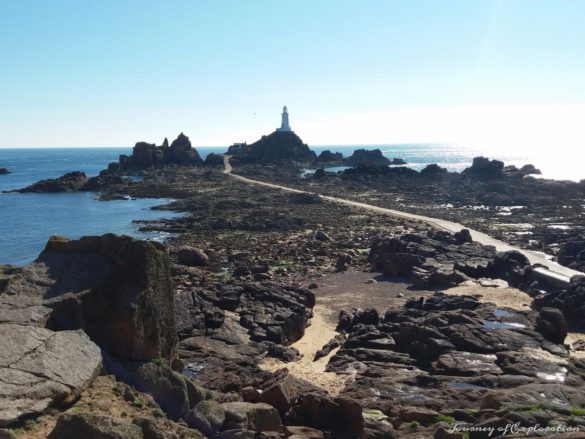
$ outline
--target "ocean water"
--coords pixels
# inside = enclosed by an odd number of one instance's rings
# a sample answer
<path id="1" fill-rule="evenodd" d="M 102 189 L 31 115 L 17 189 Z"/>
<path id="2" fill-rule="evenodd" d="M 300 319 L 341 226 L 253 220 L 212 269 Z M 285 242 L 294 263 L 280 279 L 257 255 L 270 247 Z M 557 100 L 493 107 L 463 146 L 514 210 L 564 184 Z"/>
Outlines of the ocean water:
<path id="1" fill-rule="evenodd" d="M 143 199 L 124 201 L 96 201 L 94 193 L 34 194 L 0 193 L 0 263 L 23 265 L 35 259 L 51 235 L 60 235 L 76 238 L 86 235 L 111 232 L 149 239 L 164 240 L 165 234 L 151 232 L 143 233 L 138 231 L 139 226 L 132 221 L 172 217 L 179 214 L 173 212 L 150 210 L 154 206 L 169 203 L 168 199 Z M 41 179 L 55 178 L 72 171 L 83 171 L 89 176 L 96 175 L 110 163 L 117 160 L 119 155 L 132 153 L 130 148 L 27 148 L 23 149 L 0 149 L 0 166 L 9 169 L 10 175 L 0 175 L 0 192 L 24 187 Z M 362 145 L 356 146 L 334 145 L 315 146 L 311 148 L 317 153 L 327 149 L 349 155 L 357 148 L 380 148 L 385 156 L 402 158 L 408 162 L 408 166 L 418 170 L 430 163 L 436 163 L 452 171 L 460 171 L 471 164 L 473 157 L 480 155 L 502 160 L 507 164 L 521 165 L 531 163 L 543 170 L 544 177 L 560 179 L 582 180 L 585 175 L 578 160 L 567 161 L 565 157 L 543 156 L 536 154 L 521 154 L 511 151 L 507 153 L 489 154 L 448 145 L 428 144 L 424 145 Z M 228 148 L 224 147 L 196 147 L 204 159 L 210 152 L 223 153 Z"/>

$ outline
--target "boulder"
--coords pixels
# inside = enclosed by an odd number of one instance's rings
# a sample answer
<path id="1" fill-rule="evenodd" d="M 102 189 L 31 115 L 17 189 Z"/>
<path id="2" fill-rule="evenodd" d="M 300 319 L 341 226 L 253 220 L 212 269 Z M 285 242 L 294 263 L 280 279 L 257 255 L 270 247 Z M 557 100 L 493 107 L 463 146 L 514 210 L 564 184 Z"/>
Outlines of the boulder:
<path id="1" fill-rule="evenodd" d="M 545 307 L 541 309 L 536 321 L 537 324 L 536 328 L 544 337 L 554 343 L 561 344 L 563 343 L 568 332 L 568 328 L 567 323 L 561 310 L 554 308 Z"/>
<path id="2" fill-rule="evenodd" d="M 44 250 L 34 262 L 23 268 L 20 274 L 11 278 L 4 290 L 12 300 L 28 300 L 50 310 L 47 324 L 51 329 L 62 330 L 83 329 L 96 344 L 109 353 L 126 359 L 147 360 L 158 358 L 173 359 L 176 355 L 177 340 L 174 312 L 174 293 L 172 287 L 168 255 L 161 244 L 151 241 L 140 241 L 129 237 L 108 234 L 101 236 L 90 236 L 75 240 L 52 236 Z"/>
<path id="3" fill-rule="evenodd" d="M 18 189 L 17 192 L 25 193 L 29 192 L 40 193 L 67 192 L 72 192 L 81 190 L 88 181 L 86 174 L 82 172 L 76 171 L 65 174 L 58 178 L 41 180 L 31 185 L 21 189 Z"/>
<path id="4" fill-rule="evenodd" d="M 60 416 L 55 427 L 48 437 L 48 439 L 77 439 L 81 438 L 104 439 L 143 439 L 142 428 L 129 422 L 108 416 L 85 413 L 66 414 Z"/>
<path id="5" fill-rule="evenodd" d="M 224 410 L 226 419 L 225 422 L 227 429 L 237 429 L 250 430 L 258 432 L 273 431 L 279 431 L 282 427 L 281 419 L 278 410 L 267 404 L 261 403 L 231 402 L 221 404 Z"/>
<path id="6" fill-rule="evenodd" d="M 5 168 L 0 168 L 0 175 L 4 175 L 9 174 L 9 171 Z"/>
<path id="7" fill-rule="evenodd" d="M 184 417 L 191 406 L 189 397 L 190 395 L 187 382 L 190 380 L 166 366 L 150 362 L 145 363 L 129 361 L 118 361 L 114 359 L 107 359 L 106 364 L 109 371 L 117 376 L 121 380 L 131 385 L 139 391 L 150 394 L 160 407 L 170 418 L 175 420 Z"/>
<path id="8" fill-rule="evenodd" d="M 207 436 L 212 436 L 219 432 L 225 420 L 225 412 L 222 406 L 218 402 L 211 400 L 207 401 L 201 401 L 191 410 L 187 413 L 186 420 L 189 427 L 198 429 Z"/>
<path id="9" fill-rule="evenodd" d="M 207 266 L 209 263 L 209 258 L 207 254 L 201 249 L 188 246 L 183 246 L 178 249 L 177 254 L 177 259 L 179 264 L 190 266 Z"/>
<path id="10" fill-rule="evenodd" d="M 101 371 L 102 357 L 99 347 L 92 342 L 83 331 L 66 331 L 56 332 L 40 327 L 9 323 L 0 323 L 0 427 L 10 424 L 22 416 L 37 414 L 51 406 L 70 403 L 86 388 Z"/>

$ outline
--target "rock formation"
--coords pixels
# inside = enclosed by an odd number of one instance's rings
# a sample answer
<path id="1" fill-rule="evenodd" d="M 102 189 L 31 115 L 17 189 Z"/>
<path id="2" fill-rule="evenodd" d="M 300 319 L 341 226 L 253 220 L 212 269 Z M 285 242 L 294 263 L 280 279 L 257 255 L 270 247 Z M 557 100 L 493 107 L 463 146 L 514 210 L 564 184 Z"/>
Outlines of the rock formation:
<path id="1" fill-rule="evenodd" d="M 316 158 L 316 154 L 310 150 L 308 146 L 304 144 L 298 135 L 291 131 L 276 131 L 267 136 L 264 136 L 255 143 L 248 145 L 244 144 L 230 150 L 235 164 L 242 163 L 270 163 L 286 161 L 307 162 L 313 162 Z"/>
<path id="2" fill-rule="evenodd" d="M 178 137 L 169 146 L 167 140 L 160 146 L 143 142 L 136 143 L 131 156 L 121 155 L 119 159 L 120 170 L 124 171 L 130 169 L 141 169 L 157 165 L 168 164 L 191 165 L 199 164 L 203 162 L 196 149 L 192 147 L 190 139 L 181 132 Z"/>
<path id="3" fill-rule="evenodd" d="M 353 152 L 351 156 L 345 159 L 345 164 L 348 166 L 358 167 L 361 166 L 367 166 L 371 167 L 376 166 L 387 166 L 391 164 L 391 161 L 385 157 L 383 155 L 380 149 L 369 150 L 363 149 L 358 149 Z"/>
<path id="4" fill-rule="evenodd" d="M 502 161 L 496 160 L 490 160 L 484 157 L 475 157 L 471 167 L 464 169 L 463 174 L 471 177 L 480 178 L 497 178 L 503 176 L 504 164 Z"/>
<path id="5" fill-rule="evenodd" d="M 317 163 L 342 163 L 344 159 L 343 154 L 339 152 L 334 153 L 328 150 L 326 150 L 321 152 L 318 156 L 316 160 Z"/>
<path id="6" fill-rule="evenodd" d="M 0 175 L 4 175 L 9 174 L 9 171 L 5 168 L 0 168 Z"/>
<path id="7" fill-rule="evenodd" d="M 33 318 L 41 325 L 56 330 L 68 330 L 83 329 L 101 348 L 114 355 L 124 358 L 140 360 L 148 360 L 159 357 L 170 359 L 175 358 L 177 341 L 175 329 L 173 294 L 167 253 L 161 244 L 108 234 L 100 237 L 85 237 L 79 240 L 70 241 L 64 238 L 52 237 L 44 250 L 35 261 L 7 279 L 1 299 L 2 312 L 11 314 L 13 319 Z"/>
<path id="8" fill-rule="evenodd" d="M 530 264 L 526 257 L 517 252 L 497 253 L 494 247 L 472 242 L 469 231 L 465 229 L 455 234 L 444 232 L 429 232 L 425 235 L 419 234 L 404 234 L 399 237 L 375 240 L 370 251 L 369 260 L 374 270 L 382 270 L 385 275 L 409 277 L 414 286 L 421 288 L 446 288 L 453 287 L 471 278 L 498 278 L 506 280 L 512 285 L 527 288 L 530 282 L 529 268 Z"/>
<path id="9" fill-rule="evenodd" d="M 81 190 L 88 181 L 86 174 L 82 172 L 76 171 L 65 174 L 58 178 L 41 180 L 27 187 L 18 190 L 16 191 L 24 193 L 29 192 L 72 192 Z"/>

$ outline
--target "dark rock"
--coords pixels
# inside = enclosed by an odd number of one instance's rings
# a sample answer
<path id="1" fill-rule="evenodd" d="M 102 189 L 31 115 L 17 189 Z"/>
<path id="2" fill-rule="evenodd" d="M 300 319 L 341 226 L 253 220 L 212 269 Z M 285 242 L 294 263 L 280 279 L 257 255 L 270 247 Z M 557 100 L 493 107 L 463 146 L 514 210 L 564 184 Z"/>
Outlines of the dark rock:
<path id="1" fill-rule="evenodd" d="M 87 191 L 96 191 L 113 185 L 117 185 L 121 184 L 125 182 L 124 178 L 118 170 L 105 169 L 107 170 L 101 170 L 98 176 L 89 178 L 80 190 Z"/>
<path id="2" fill-rule="evenodd" d="M 430 164 L 423 168 L 420 172 L 421 176 L 426 177 L 436 177 L 443 176 L 448 174 L 448 170 L 447 169 L 442 167 L 437 164 Z"/>
<path id="3" fill-rule="evenodd" d="M 264 136 L 256 142 L 250 145 L 245 144 L 236 149 L 227 152 L 233 155 L 233 161 L 235 164 L 242 163 L 271 163 L 285 161 L 312 162 L 316 159 L 316 155 L 293 131 L 276 131 L 267 136 Z"/>
<path id="4" fill-rule="evenodd" d="M 465 169 L 462 173 L 467 176 L 478 178 L 497 178 L 503 176 L 504 163 L 500 161 L 496 160 L 490 160 L 484 157 L 475 157 L 471 167 Z"/>
<path id="5" fill-rule="evenodd" d="M 135 240 L 129 237 L 107 234 L 100 237 L 87 237 L 74 241 L 52 237 L 35 263 L 49 267 L 52 273 L 58 274 L 46 294 L 54 300 L 58 297 L 63 299 L 54 303 L 51 321 L 57 328 L 70 329 L 79 325 L 97 344 L 110 353 L 127 359 L 146 360 L 160 357 L 172 360 L 176 354 L 177 338 L 175 328 L 173 297 L 168 255 L 164 247 L 156 242 Z M 100 263 L 99 277 L 82 276 L 93 268 Z M 70 313 L 74 301 L 75 314 Z"/>
<path id="6" fill-rule="evenodd" d="M 561 264 L 580 271 L 585 271 L 585 237 L 581 236 L 570 240 L 562 244 L 559 249 L 558 258 L 558 262 Z"/>
<path id="7" fill-rule="evenodd" d="M 209 166 L 223 166 L 224 164 L 224 155 L 222 154 L 211 153 L 206 156 L 204 163 Z"/>
<path id="8" fill-rule="evenodd" d="M 576 275 L 571 278 L 568 290 L 562 290 L 545 294 L 542 296 L 535 298 L 533 304 L 536 309 L 541 309 L 545 307 L 552 307 L 560 309 L 563 313 L 566 320 L 569 325 L 573 325 L 577 327 L 582 327 L 584 321 L 585 311 L 585 276 Z"/>
<path id="9" fill-rule="evenodd" d="M 44 250 L 35 261 L 23 269 L 21 274 L 10 280 L 5 290 L 15 300 L 30 300 L 49 309 L 47 327 L 59 330 L 83 329 L 95 343 L 111 354 L 127 359 L 148 360 L 159 357 L 172 360 L 176 354 L 177 339 L 175 325 L 173 295 L 168 257 L 163 245 L 150 241 L 141 241 L 128 237 L 107 234 L 100 237 L 94 236 L 84 237 L 79 240 L 70 240 L 60 237 L 51 237 Z"/>
<path id="10" fill-rule="evenodd" d="M 172 419 L 179 419 L 185 416 L 190 407 L 189 392 L 187 386 L 188 379 L 166 366 L 161 366 L 151 362 L 144 363 L 134 362 L 125 362 L 117 363 L 111 359 L 107 365 L 110 371 L 114 373 L 118 378 L 134 387 L 139 391 L 150 394 L 165 413 Z"/>
<path id="11" fill-rule="evenodd" d="M 244 402 L 229 402 L 221 405 L 225 413 L 225 424 L 226 429 L 237 429 L 250 430 L 258 432 L 271 431 L 280 431 L 282 427 L 281 419 L 277 409 L 263 403 L 256 404 Z"/>
<path id="12" fill-rule="evenodd" d="M 545 307 L 541 309 L 536 321 L 537 323 L 537 330 L 547 339 L 556 344 L 562 344 L 564 341 L 568 331 L 567 323 L 562 312 L 556 308 L 551 308 Z"/>
<path id="13" fill-rule="evenodd" d="M 380 149 L 369 150 L 363 149 L 358 149 L 353 152 L 351 156 L 345 159 L 345 164 L 348 166 L 358 167 L 359 166 L 387 166 L 391 163 L 388 158 L 384 157 Z"/>
<path id="14" fill-rule="evenodd" d="M 0 175 L 5 175 L 11 173 L 5 168 L 0 168 Z"/>
<path id="15" fill-rule="evenodd" d="M 316 161 L 321 163 L 325 162 L 329 163 L 330 162 L 338 163 L 343 161 L 344 158 L 342 153 L 338 152 L 334 153 L 328 150 L 325 150 L 320 153 L 316 160 Z"/>
<path id="16" fill-rule="evenodd" d="M 188 137 L 181 133 L 168 147 L 168 140 L 161 146 L 144 142 L 139 142 L 135 145 L 131 156 L 120 156 L 119 163 L 121 171 L 128 169 L 139 169 L 164 164 L 195 165 L 203 162 L 198 153 L 192 146 Z"/>
<path id="17" fill-rule="evenodd" d="M 177 259 L 179 264 L 190 266 L 207 266 L 209 263 L 209 258 L 207 254 L 201 249 L 196 248 L 189 246 L 181 246 L 177 252 Z"/>
<path id="18" fill-rule="evenodd" d="M 270 405 L 278 410 L 281 414 L 285 414 L 288 411 L 295 401 L 298 395 L 295 394 L 294 387 L 290 385 L 290 380 L 286 379 L 277 383 L 276 383 L 264 390 L 260 396 L 259 401 Z"/>
<path id="19" fill-rule="evenodd" d="M 81 438 L 112 439 L 143 439 L 142 429 L 137 425 L 108 416 L 85 413 L 67 414 L 67 413 L 60 416 L 54 429 L 49 435 L 47 439 L 77 439 Z"/>
<path id="20" fill-rule="evenodd" d="M 290 437 L 296 435 L 303 438 L 310 439 L 323 439 L 324 437 L 323 432 L 315 429 L 303 426 L 285 426 L 285 436 Z"/>
<path id="21" fill-rule="evenodd" d="M 32 192 L 38 193 L 51 192 L 72 192 L 81 190 L 88 181 L 85 173 L 77 171 L 68 173 L 56 179 L 48 179 L 39 181 L 34 184 L 18 190 L 16 191 L 21 193 Z"/>
<path id="22" fill-rule="evenodd" d="M 316 240 L 323 241 L 330 241 L 331 239 L 323 230 L 319 230 L 315 233 L 314 237 Z"/>
<path id="23" fill-rule="evenodd" d="M 390 161 L 390 165 L 400 166 L 409 164 L 404 160 L 400 158 L 394 158 Z"/>
<path id="24" fill-rule="evenodd" d="M 198 429 L 207 436 L 212 436 L 217 433 L 218 433 L 226 418 L 224 410 L 222 406 L 218 402 L 210 400 L 211 401 L 201 401 L 191 410 L 187 413 L 186 420 L 189 427 Z"/>

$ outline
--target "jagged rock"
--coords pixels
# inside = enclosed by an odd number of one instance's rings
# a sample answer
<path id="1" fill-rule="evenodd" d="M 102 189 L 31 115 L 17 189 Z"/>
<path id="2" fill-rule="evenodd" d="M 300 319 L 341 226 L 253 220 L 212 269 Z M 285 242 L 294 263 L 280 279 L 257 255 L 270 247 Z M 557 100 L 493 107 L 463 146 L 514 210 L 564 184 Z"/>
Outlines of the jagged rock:
<path id="1" fill-rule="evenodd" d="M 191 410 L 187 413 L 186 420 L 187 424 L 191 427 L 200 430 L 204 435 L 211 436 L 218 433 L 226 418 L 224 409 L 218 402 L 210 400 L 212 401 L 203 401 L 199 403 Z"/>
<path id="2" fill-rule="evenodd" d="M 228 153 L 233 155 L 233 161 L 235 164 L 242 163 L 269 163 L 285 161 L 312 162 L 316 159 L 316 154 L 310 150 L 308 146 L 304 144 L 298 135 L 291 131 L 276 131 L 267 136 L 264 136 L 256 142 L 250 145 L 242 144 L 238 148 L 230 149 Z"/>
<path id="3" fill-rule="evenodd" d="M 207 266 L 209 263 L 209 256 L 201 249 L 196 248 L 189 246 L 183 246 L 178 249 L 177 254 L 178 263 L 183 265 L 192 266 Z"/>
<path id="4" fill-rule="evenodd" d="M 409 233 L 385 239 L 380 238 L 374 239 L 368 258 L 374 270 L 381 270 L 387 275 L 409 277 L 414 286 L 421 288 L 446 288 L 453 287 L 471 278 L 497 278 L 506 280 L 510 285 L 527 287 L 531 282 L 527 268 L 531 267 L 529 260 L 522 254 L 516 251 L 501 253 L 496 252 L 494 247 L 483 245 L 472 240 L 469 230 L 464 229 L 454 234 L 443 232 L 429 232 L 425 235 Z"/>
<path id="5" fill-rule="evenodd" d="M 250 430 L 259 432 L 270 431 L 280 431 L 282 424 L 278 410 L 267 404 L 261 403 L 231 402 L 221 404 L 225 412 L 225 426 L 229 429 L 237 429 Z"/>
<path id="6" fill-rule="evenodd" d="M 131 156 L 121 155 L 119 159 L 119 165 L 121 170 L 132 169 L 137 169 L 164 164 L 168 164 L 191 165 L 198 164 L 203 162 L 196 149 L 192 147 L 188 137 L 181 133 L 168 147 L 168 141 L 166 138 L 162 146 L 158 146 L 144 142 L 139 142 L 135 145 Z"/>
<path id="7" fill-rule="evenodd" d="M 66 414 L 60 416 L 54 429 L 49 435 L 47 439 L 77 439 L 81 438 L 112 439 L 143 439 L 142 429 L 137 425 L 108 416 L 85 413 Z"/>
<path id="8" fill-rule="evenodd" d="M 394 158 L 390 161 L 390 165 L 400 166 L 409 164 L 404 160 L 400 158 Z"/>
<path id="9" fill-rule="evenodd" d="M 147 360 L 159 357 L 170 359 L 175 358 L 177 342 L 174 313 L 174 307 L 168 256 L 162 245 L 151 241 L 141 241 L 128 237 L 107 234 L 100 237 L 90 236 L 76 241 L 54 236 L 49 240 L 45 249 L 34 262 L 23 268 L 21 273 L 11 278 L 5 288 L 6 298 L 12 303 L 25 302 L 39 310 L 48 309 L 47 326 L 59 330 L 83 329 L 95 343 L 111 354 L 128 359 Z"/>
<path id="10" fill-rule="evenodd" d="M 0 175 L 5 175 L 11 173 L 5 168 L 0 168 Z"/>
<path id="11" fill-rule="evenodd" d="M 72 192 L 81 190 L 88 181 L 86 174 L 82 172 L 76 171 L 65 174 L 57 179 L 51 179 L 41 180 L 31 185 L 21 189 L 18 189 L 17 192 L 25 193 L 30 192 L 40 193 L 49 192 Z"/>
<path id="12" fill-rule="evenodd" d="M 380 149 L 368 150 L 362 149 L 358 149 L 353 152 L 351 156 L 345 159 L 345 164 L 348 166 L 358 167 L 363 166 L 387 166 L 391 164 L 391 162 L 388 158 L 384 157 Z"/>
<path id="13" fill-rule="evenodd" d="M 107 169 L 100 171 L 98 176 L 89 178 L 80 190 L 87 191 L 96 191 L 109 186 L 114 185 L 121 184 L 125 181 L 119 170 Z"/>
<path id="14" fill-rule="evenodd" d="M 2 322 L 0 326 L 0 427 L 10 424 L 22 416 L 36 414 L 51 406 L 70 403 L 91 383 L 101 370 L 102 358 L 100 350 L 82 331 L 70 331 L 54 332 L 44 328 Z"/>

